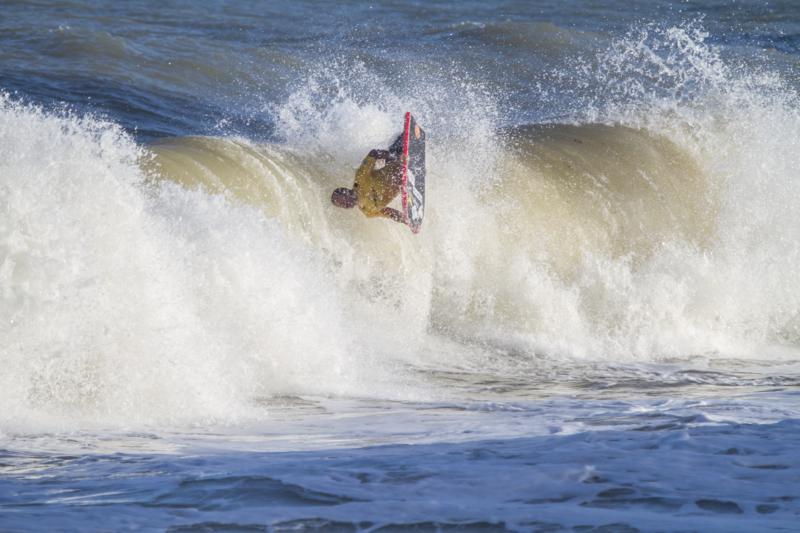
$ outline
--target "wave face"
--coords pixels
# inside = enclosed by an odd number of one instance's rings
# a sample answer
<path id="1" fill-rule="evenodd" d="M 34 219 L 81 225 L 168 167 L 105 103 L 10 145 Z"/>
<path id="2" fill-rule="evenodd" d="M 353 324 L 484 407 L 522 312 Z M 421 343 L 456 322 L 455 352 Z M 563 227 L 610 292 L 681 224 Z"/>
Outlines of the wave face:
<path id="1" fill-rule="evenodd" d="M 422 235 L 416 238 L 387 221 L 367 224 L 359 215 L 330 208 L 328 191 L 348 183 L 359 158 L 380 138 L 384 144 L 394 135 L 392 119 L 411 101 L 376 82 L 371 85 L 374 98 L 388 104 L 386 109 L 360 103 L 364 95 L 348 87 L 326 100 L 316 79 L 298 91 L 275 111 L 285 138 L 284 143 L 256 145 L 242 140 L 195 138 L 161 141 L 150 146 L 162 176 L 185 185 L 224 194 L 263 210 L 298 238 L 329 255 L 334 270 L 365 268 L 356 278 L 378 280 L 349 292 L 368 299 L 383 298 L 388 303 L 407 286 L 416 297 L 407 318 L 421 328 L 458 339 L 551 356 L 653 360 L 699 354 L 742 356 L 771 345 L 797 346 L 798 287 L 791 273 L 798 245 L 793 214 L 796 183 L 792 160 L 798 156 L 791 142 L 798 124 L 795 92 L 776 75 L 725 62 L 696 28 L 648 29 L 615 42 L 599 58 L 603 65 L 571 84 L 581 105 L 569 122 L 497 128 L 497 107 L 475 88 L 460 95 L 443 81 L 428 90 L 460 99 L 417 111 L 431 131 L 430 183 L 431 209 Z"/>
<path id="2" fill-rule="evenodd" d="M 116 124 L 93 116 L 51 111 L 4 96 L 0 102 L 0 272 L 1 400 L 4 427 L 44 423 L 150 424 L 257 418 L 275 396 L 305 394 L 404 398 L 448 395 L 431 384 L 418 384 L 407 368 L 515 367 L 522 360 L 568 365 L 577 360 L 646 363 L 690 358 L 770 360 L 796 356 L 800 341 L 799 222 L 800 120 L 796 90 L 780 74 L 726 57 L 692 26 L 636 30 L 552 76 L 550 90 L 541 94 L 541 106 L 570 111 L 569 115 L 535 123 L 505 120 L 503 99 L 456 68 L 422 70 L 415 84 L 392 83 L 369 67 L 369 60 L 326 61 L 283 99 L 265 109 L 276 135 L 268 141 L 231 136 L 182 136 L 137 143 Z M 367 221 L 359 213 L 334 209 L 328 202 L 332 188 L 349 184 L 362 154 L 393 139 L 404 110 L 411 109 L 429 133 L 429 211 L 419 236 L 390 221 Z M 517 26 L 455 27 L 455 35 L 506 42 Z M 528 365 L 518 379 L 535 380 Z"/>

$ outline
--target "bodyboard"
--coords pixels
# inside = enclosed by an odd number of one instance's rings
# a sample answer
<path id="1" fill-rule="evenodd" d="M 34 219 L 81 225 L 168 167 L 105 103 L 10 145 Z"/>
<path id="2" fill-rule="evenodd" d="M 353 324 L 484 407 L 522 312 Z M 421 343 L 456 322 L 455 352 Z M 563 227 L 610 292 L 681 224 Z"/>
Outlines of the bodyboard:
<path id="1" fill-rule="evenodd" d="M 402 155 L 403 166 L 402 175 L 402 211 L 405 223 L 409 226 L 414 233 L 419 232 L 423 218 L 425 206 L 425 180 L 426 176 L 425 155 L 425 133 L 408 111 L 405 116 Z"/>

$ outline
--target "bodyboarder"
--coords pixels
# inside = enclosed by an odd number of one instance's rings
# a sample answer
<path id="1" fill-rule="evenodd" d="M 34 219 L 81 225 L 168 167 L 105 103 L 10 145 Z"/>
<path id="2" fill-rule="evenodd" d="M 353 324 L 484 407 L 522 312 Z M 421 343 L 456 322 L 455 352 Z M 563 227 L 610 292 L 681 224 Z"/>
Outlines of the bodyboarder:
<path id="1" fill-rule="evenodd" d="M 356 172 L 353 188 L 340 187 L 334 190 L 331 197 L 332 203 L 337 207 L 349 209 L 357 205 L 366 217 L 384 217 L 402 223 L 406 223 L 402 213 L 387 206 L 399 193 L 401 188 L 403 167 L 402 163 L 403 135 L 401 134 L 387 150 L 371 150 L 364 159 Z"/>

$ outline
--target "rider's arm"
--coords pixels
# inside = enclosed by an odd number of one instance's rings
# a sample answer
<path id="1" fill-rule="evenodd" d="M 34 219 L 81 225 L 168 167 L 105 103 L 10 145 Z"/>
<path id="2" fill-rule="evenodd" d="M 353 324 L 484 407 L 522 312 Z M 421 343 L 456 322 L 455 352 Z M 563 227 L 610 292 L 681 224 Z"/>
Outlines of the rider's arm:
<path id="1" fill-rule="evenodd" d="M 393 157 L 398 158 L 402 155 L 403 151 L 403 139 L 405 133 L 401 132 L 396 139 L 390 146 L 388 151 L 392 154 Z"/>
<path id="2" fill-rule="evenodd" d="M 378 149 L 373 149 L 368 153 L 367 157 L 371 157 L 375 159 L 380 159 L 389 160 L 394 158 L 394 155 L 390 151 Z"/>
<path id="3" fill-rule="evenodd" d="M 393 220 L 400 223 L 405 223 L 404 217 L 403 217 L 402 213 L 393 208 L 385 207 L 380 212 L 381 215 L 385 217 Z"/>

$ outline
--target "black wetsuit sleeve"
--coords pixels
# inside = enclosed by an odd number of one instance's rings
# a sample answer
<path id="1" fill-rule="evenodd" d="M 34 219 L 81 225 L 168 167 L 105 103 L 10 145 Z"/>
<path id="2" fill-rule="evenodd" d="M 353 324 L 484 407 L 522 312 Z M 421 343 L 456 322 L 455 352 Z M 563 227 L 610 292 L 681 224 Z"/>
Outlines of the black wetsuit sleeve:
<path id="1" fill-rule="evenodd" d="M 401 132 L 396 139 L 390 146 L 388 151 L 392 154 L 393 157 L 398 158 L 402 156 L 403 150 L 403 133 Z"/>

